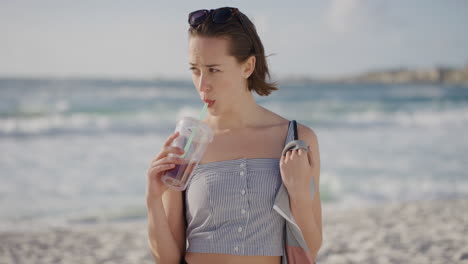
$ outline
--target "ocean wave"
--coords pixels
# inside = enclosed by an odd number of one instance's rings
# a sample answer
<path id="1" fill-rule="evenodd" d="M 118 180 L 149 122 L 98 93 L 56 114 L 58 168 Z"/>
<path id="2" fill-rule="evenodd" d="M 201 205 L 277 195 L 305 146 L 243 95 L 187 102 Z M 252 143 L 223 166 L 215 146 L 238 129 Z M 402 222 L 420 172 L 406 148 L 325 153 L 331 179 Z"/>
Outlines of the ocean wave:
<path id="1" fill-rule="evenodd" d="M 153 110 L 139 111 L 112 109 L 89 109 L 84 112 L 67 113 L 68 104 L 64 101 L 56 107 L 62 110 L 51 113 L 47 111 L 25 111 L 14 113 L 7 117 L 0 117 L 0 136 L 38 135 L 47 134 L 78 133 L 103 133 L 107 132 L 116 133 L 142 133 L 154 130 L 161 126 L 165 127 L 175 125 L 176 121 L 185 116 L 198 117 L 202 105 L 186 105 L 176 109 L 160 106 Z M 324 127 L 389 126 L 407 127 L 414 126 L 423 127 L 460 126 L 468 126 L 468 107 L 449 108 L 440 110 L 430 108 L 410 110 L 383 111 L 377 106 L 357 107 L 353 109 L 329 105 L 327 110 L 316 105 L 311 112 L 306 103 L 296 105 L 294 109 L 286 109 L 286 116 L 315 127 Z M 281 103 L 267 105 L 274 111 L 280 108 L 284 109 L 285 105 Z"/>
<path id="2" fill-rule="evenodd" d="M 277 112 L 285 112 L 285 116 L 313 126 L 337 127 L 372 126 L 391 126 L 406 127 L 410 126 L 427 127 L 433 127 L 450 125 L 461 126 L 468 126 L 468 104 L 445 104 L 433 103 L 424 105 L 398 108 L 379 103 L 367 103 L 359 104 L 347 103 L 338 101 L 320 102 L 301 101 L 294 103 L 294 107 L 287 107 L 287 104 L 280 102 L 265 103 L 265 105 L 270 109 Z"/>

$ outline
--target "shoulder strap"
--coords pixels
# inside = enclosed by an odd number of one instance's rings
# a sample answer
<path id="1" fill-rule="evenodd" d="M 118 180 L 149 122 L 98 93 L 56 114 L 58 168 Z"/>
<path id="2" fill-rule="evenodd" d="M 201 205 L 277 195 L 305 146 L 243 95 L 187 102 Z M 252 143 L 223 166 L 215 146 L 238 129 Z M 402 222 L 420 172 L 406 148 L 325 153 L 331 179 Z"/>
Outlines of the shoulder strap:
<path id="1" fill-rule="evenodd" d="M 186 190 L 183 190 L 182 193 L 182 199 L 183 209 L 183 213 L 185 225 L 186 228 L 187 226 L 186 211 L 186 201 L 185 203 L 186 197 Z"/>
<path id="2" fill-rule="evenodd" d="M 187 229 L 187 225 L 186 212 L 186 204 L 185 200 L 186 196 L 186 190 L 183 190 L 182 193 L 182 199 L 183 211 L 183 215 L 185 226 L 185 230 Z M 187 264 L 187 262 L 185 260 L 185 250 L 184 250 L 182 259 L 180 260 L 180 264 Z"/>
<path id="3" fill-rule="evenodd" d="M 288 129 L 286 138 L 285 139 L 284 146 L 285 146 L 291 142 L 296 140 L 298 139 L 297 130 L 297 124 L 296 120 L 290 120 L 288 125 Z"/>
<path id="4" fill-rule="evenodd" d="M 294 140 L 298 140 L 297 128 L 297 124 L 296 120 L 292 120 L 293 124 L 294 132 Z"/>

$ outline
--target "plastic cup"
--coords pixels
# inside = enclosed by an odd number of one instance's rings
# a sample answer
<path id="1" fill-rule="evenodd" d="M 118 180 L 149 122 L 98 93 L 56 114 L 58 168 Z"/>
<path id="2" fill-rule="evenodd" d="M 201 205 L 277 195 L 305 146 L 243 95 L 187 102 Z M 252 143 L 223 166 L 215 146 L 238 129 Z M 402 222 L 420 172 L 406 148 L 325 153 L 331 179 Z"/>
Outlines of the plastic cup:
<path id="1" fill-rule="evenodd" d="M 175 156 L 183 158 L 184 162 L 181 164 L 175 164 L 174 168 L 166 171 L 162 178 L 164 184 L 173 189 L 181 191 L 185 190 L 195 167 L 197 166 L 205 151 L 208 144 L 212 142 L 213 138 L 213 132 L 211 128 L 203 122 L 191 117 L 184 117 L 178 121 L 174 132 L 179 131 L 178 138 L 174 139 L 171 145 L 185 150 L 185 154 L 181 155 L 170 153 L 167 156 Z M 192 140 L 186 150 L 186 145 L 192 135 Z"/>

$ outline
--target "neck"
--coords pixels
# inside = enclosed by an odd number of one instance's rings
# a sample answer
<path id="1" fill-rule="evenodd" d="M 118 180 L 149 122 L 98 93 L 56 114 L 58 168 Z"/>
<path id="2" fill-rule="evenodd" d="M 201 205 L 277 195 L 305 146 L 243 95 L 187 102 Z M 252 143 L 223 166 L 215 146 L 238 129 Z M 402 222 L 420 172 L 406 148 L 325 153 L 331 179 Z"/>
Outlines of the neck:
<path id="1" fill-rule="evenodd" d="M 259 121 L 261 120 L 265 109 L 261 106 L 256 103 L 252 93 L 248 93 L 250 94 L 241 100 L 242 104 L 240 103 L 236 103 L 232 105 L 231 109 L 217 116 L 208 115 L 205 121 L 216 131 L 221 132 L 229 132 L 233 130 L 237 130 L 242 129 L 258 126 Z"/>

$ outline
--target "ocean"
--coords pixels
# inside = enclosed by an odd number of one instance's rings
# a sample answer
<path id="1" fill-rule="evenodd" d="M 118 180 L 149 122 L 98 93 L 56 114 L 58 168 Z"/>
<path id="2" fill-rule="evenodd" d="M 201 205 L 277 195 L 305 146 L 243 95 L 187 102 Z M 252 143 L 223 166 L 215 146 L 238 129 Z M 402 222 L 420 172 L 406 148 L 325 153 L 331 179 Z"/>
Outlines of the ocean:
<path id="1" fill-rule="evenodd" d="M 146 218 L 145 200 L 146 170 L 151 160 L 159 151 L 163 142 L 174 129 L 177 120 L 183 116 L 197 117 L 203 106 L 195 89 L 190 81 L 90 79 L 4 79 L 0 80 L 0 228 L 8 229 L 23 223 L 28 226 L 38 223 L 61 225 Z M 259 104 L 290 120 L 294 119 L 312 128 L 318 136 L 321 159 L 321 172 L 320 185 L 322 208 L 353 208 L 370 205 L 417 200 L 444 199 L 468 195 L 468 87 L 455 85 L 413 84 L 345 84 L 330 83 L 296 84 L 280 83 L 280 89 L 267 97 L 254 96 Z"/>

